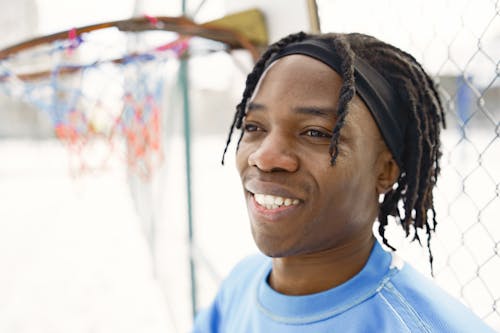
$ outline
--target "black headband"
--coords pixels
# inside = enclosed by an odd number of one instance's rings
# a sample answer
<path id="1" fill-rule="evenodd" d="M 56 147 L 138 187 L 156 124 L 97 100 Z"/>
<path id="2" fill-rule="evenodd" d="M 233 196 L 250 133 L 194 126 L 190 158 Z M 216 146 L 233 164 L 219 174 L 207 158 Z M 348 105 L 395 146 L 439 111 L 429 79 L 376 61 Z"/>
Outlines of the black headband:
<path id="1" fill-rule="evenodd" d="M 384 77 L 380 74 L 370 65 L 362 59 L 356 56 L 354 58 L 354 70 L 356 91 L 367 106 L 376 122 L 380 130 L 385 141 L 398 165 L 402 168 L 402 159 L 404 144 L 404 135 L 408 121 L 408 115 L 400 109 L 399 99 L 396 93 Z M 306 40 L 288 45 L 272 56 L 267 65 L 268 66 L 273 62 L 288 55 L 297 54 L 307 55 L 322 62 L 330 67 L 338 73 L 341 73 L 341 58 L 332 50 L 332 46 L 325 41 L 319 40 Z"/>

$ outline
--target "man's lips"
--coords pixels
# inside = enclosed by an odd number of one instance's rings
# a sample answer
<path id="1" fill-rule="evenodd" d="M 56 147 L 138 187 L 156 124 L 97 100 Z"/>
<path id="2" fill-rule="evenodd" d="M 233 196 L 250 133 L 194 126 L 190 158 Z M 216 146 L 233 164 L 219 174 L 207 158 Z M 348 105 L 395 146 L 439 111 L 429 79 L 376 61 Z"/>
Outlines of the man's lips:
<path id="1" fill-rule="evenodd" d="M 266 219 L 275 220 L 285 216 L 288 212 L 295 210 L 300 204 L 300 200 L 296 199 L 296 203 L 285 205 L 286 204 L 278 205 L 260 204 L 255 198 L 255 196 L 251 196 L 250 199 L 250 207 L 249 205 L 250 212 L 265 217 Z"/>
<path id="2" fill-rule="evenodd" d="M 250 213 L 259 220 L 276 221 L 286 217 L 293 212 L 304 203 L 304 196 L 296 191 L 290 190 L 288 187 L 278 183 L 267 181 L 263 181 L 257 178 L 253 178 L 244 182 L 244 187 L 248 197 L 249 209 Z"/>
<path id="3" fill-rule="evenodd" d="M 299 199 L 288 198 L 279 196 L 275 196 L 267 194 L 263 194 L 255 193 L 252 197 L 258 205 L 267 209 L 274 209 L 282 207 L 296 206 L 300 203 Z"/>
<path id="4" fill-rule="evenodd" d="M 244 182 L 244 189 L 252 195 L 252 196 L 256 194 L 263 195 L 267 195 L 275 197 L 280 197 L 286 199 L 304 201 L 303 196 L 295 191 L 291 190 L 287 187 L 283 185 L 274 182 L 262 181 L 254 178 Z"/>
<path id="5" fill-rule="evenodd" d="M 252 224 L 263 225 L 261 226 L 268 225 L 285 223 L 292 220 L 297 216 L 298 209 L 302 206 L 302 202 L 299 201 L 299 203 L 295 205 L 291 205 L 287 206 L 283 205 L 279 206 L 264 206 L 260 204 L 256 201 L 254 195 L 247 191 L 247 201 L 250 220 Z"/>

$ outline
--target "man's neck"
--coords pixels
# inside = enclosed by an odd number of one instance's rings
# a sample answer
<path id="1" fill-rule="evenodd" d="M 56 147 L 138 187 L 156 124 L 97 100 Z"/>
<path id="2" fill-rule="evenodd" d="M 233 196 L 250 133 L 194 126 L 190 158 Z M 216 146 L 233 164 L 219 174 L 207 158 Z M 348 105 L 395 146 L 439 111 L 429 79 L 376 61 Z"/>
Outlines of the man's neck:
<path id="1" fill-rule="evenodd" d="M 283 294 L 290 295 L 305 295 L 319 292 L 327 290 L 344 283 L 358 273 L 363 268 L 367 261 L 375 240 L 372 236 L 369 241 L 364 241 L 360 247 L 359 240 L 338 247 L 315 253 L 281 258 L 273 258 L 273 267 L 268 282 L 273 289 Z"/>

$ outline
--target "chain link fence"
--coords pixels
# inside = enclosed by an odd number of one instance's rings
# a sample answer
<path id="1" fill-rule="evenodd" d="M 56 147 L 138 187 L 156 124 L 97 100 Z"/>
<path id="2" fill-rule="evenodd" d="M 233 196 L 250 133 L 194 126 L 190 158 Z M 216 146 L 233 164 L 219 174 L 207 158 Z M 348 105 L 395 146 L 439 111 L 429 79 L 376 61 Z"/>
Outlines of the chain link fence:
<path id="1" fill-rule="evenodd" d="M 318 8 L 323 32 L 334 31 L 346 32 L 355 31 L 368 33 L 408 51 L 417 58 L 436 80 L 446 110 L 447 128 L 442 135 L 443 146 L 442 171 L 435 197 L 439 224 L 432 245 L 435 256 L 435 280 L 449 292 L 458 297 L 490 325 L 500 332 L 500 227 L 498 219 L 500 210 L 500 2 L 487 0 L 477 1 L 398 1 L 388 0 L 369 3 L 364 1 L 338 1 L 318 0 Z M 416 245 L 408 245 L 405 240 L 400 240 L 398 248 L 406 259 L 426 273 L 429 269 L 426 260 L 426 253 Z"/>

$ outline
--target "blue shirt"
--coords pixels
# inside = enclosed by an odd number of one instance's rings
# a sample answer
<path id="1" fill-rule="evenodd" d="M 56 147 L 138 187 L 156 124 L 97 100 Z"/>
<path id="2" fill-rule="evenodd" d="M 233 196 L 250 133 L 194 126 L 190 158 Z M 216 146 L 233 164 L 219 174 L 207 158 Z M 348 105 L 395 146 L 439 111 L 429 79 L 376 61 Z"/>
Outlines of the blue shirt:
<path id="1" fill-rule="evenodd" d="M 278 293 L 268 285 L 267 280 L 272 267 L 270 258 L 261 255 L 250 257 L 239 263 L 222 285 L 211 307 L 197 315 L 194 329 L 194 333 L 258 333 L 275 333 L 340 332 L 345 333 L 366 332 L 436 332 L 471 333 L 494 332 L 468 309 L 411 267 L 384 250 L 376 243 L 364 268 L 356 275 L 345 283 L 324 292 L 302 296 L 290 296 Z"/>

